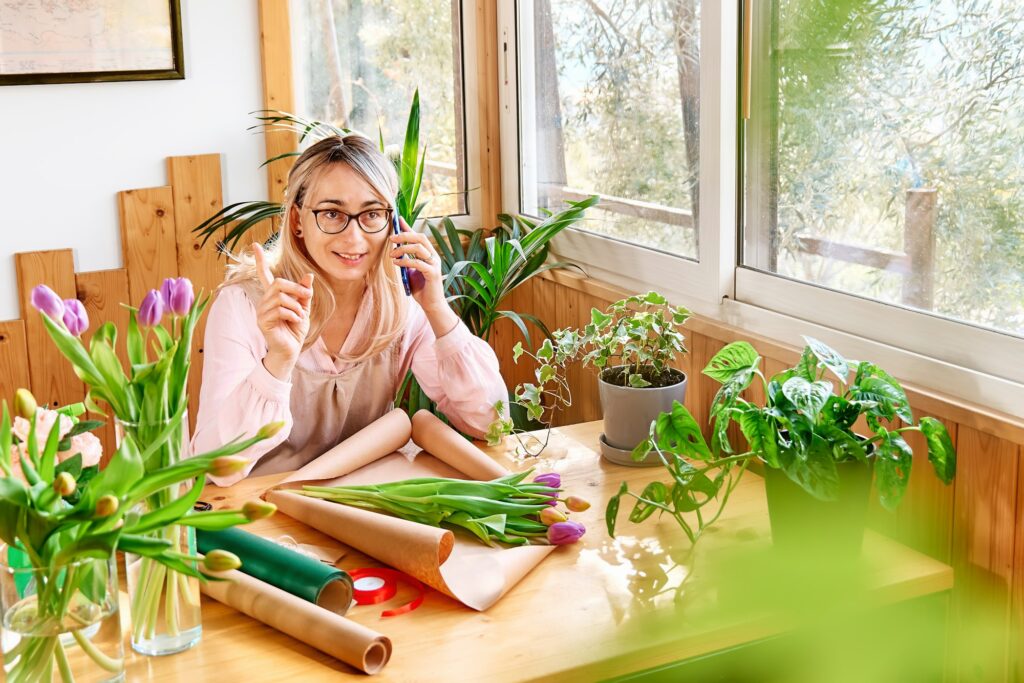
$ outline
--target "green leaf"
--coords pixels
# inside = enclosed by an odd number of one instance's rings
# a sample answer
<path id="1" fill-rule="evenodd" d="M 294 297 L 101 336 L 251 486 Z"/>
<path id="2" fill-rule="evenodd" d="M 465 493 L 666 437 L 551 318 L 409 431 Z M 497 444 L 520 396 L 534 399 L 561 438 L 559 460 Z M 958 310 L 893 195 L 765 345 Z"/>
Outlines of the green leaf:
<path id="1" fill-rule="evenodd" d="M 631 452 L 631 458 L 633 462 L 642 462 L 648 455 L 653 448 L 653 444 L 650 438 L 641 441 Z"/>
<path id="2" fill-rule="evenodd" d="M 651 386 L 650 382 L 643 378 L 642 374 L 632 373 L 628 377 L 628 383 L 630 387 L 637 388 L 643 388 Z"/>
<path id="3" fill-rule="evenodd" d="M 606 526 L 610 537 L 614 538 L 615 534 L 616 520 L 620 504 L 621 497 L 628 492 L 628 483 L 622 482 L 618 492 L 610 498 L 606 507 L 605 516 Z"/>
<path id="4" fill-rule="evenodd" d="M 654 481 L 648 483 L 636 501 L 634 507 L 629 516 L 629 521 L 635 523 L 639 523 L 645 520 L 658 509 L 650 503 L 664 504 L 668 500 L 669 494 L 668 488 L 661 481 Z"/>
<path id="5" fill-rule="evenodd" d="M 698 424 L 692 415 L 681 402 L 674 401 L 671 412 L 660 414 L 656 421 L 656 437 L 659 448 L 663 450 L 704 460 L 710 459 L 712 454 Z"/>
<path id="6" fill-rule="evenodd" d="M 672 490 L 672 500 L 677 509 L 684 512 L 696 510 L 706 504 L 718 494 L 718 485 L 705 474 L 694 472 L 688 474 L 684 473 L 682 478 L 686 485 L 677 484 Z"/>
<path id="7" fill-rule="evenodd" d="M 544 384 L 552 379 L 556 376 L 556 371 L 554 367 L 545 363 L 537 369 L 535 374 L 537 379 L 540 384 Z"/>
<path id="8" fill-rule="evenodd" d="M 877 445 L 874 470 L 879 499 L 884 508 L 891 511 L 895 510 L 905 493 L 909 480 L 913 458 L 912 451 L 909 446 L 899 434 L 888 432 L 883 429 L 883 438 Z"/>
<path id="9" fill-rule="evenodd" d="M 814 497 L 824 501 L 833 501 L 838 498 L 839 486 L 839 475 L 829 445 L 819 438 L 814 437 L 802 458 L 791 448 L 780 449 L 780 461 L 783 470 L 790 479 Z"/>
<path id="10" fill-rule="evenodd" d="M 668 303 L 666 297 L 655 291 L 650 291 L 643 295 L 642 299 L 643 303 L 660 306 Z"/>
<path id="11" fill-rule="evenodd" d="M 522 342 L 517 342 L 513 348 L 513 358 L 514 362 L 517 362 L 524 351 L 523 347 Z"/>
<path id="12" fill-rule="evenodd" d="M 780 467 L 778 453 L 777 434 L 773 422 L 761 410 L 754 406 L 750 406 L 741 413 L 738 420 L 741 430 L 748 442 L 750 450 L 760 455 L 765 462 L 771 467 L 776 468 Z"/>
<path id="13" fill-rule="evenodd" d="M 797 376 L 788 379 L 782 387 L 782 392 L 795 406 L 813 419 L 815 419 L 832 394 L 832 387 L 830 383 L 822 381 L 809 382 L 802 377 Z"/>
<path id="14" fill-rule="evenodd" d="M 82 457 L 81 453 L 77 453 L 57 465 L 54 472 L 54 478 L 64 472 L 68 472 L 77 481 L 82 472 Z"/>
<path id="15" fill-rule="evenodd" d="M 838 461 L 854 458 L 864 463 L 868 462 L 867 453 L 863 442 L 851 433 L 832 424 L 826 424 L 820 427 L 820 433 L 823 438 L 832 445 L 834 458 Z"/>
<path id="16" fill-rule="evenodd" d="M 592 308 L 591 313 L 591 320 L 593 324 L 600 328 L 610 322 L 613 318 L 613 316 L 603 313 L 596 308 Z"/>
<path id="17" fill-rule="evenodd" d="M 808 336 L 802 336 L 810 349 L 819 360 L 824 365 L 844 384 L 846 384 L 850 369 L 848 362 L 843 356 L 829 346 L 818 340 Z"/>
<path id="18" fill-rule="evenodd" d="M 546 338 L 535 354 L 537 358 L 546 361 L 550 361 L 554 356 L 554 348 L 550 339 Z"/>
<path id="19" fill-rule="evenodd" d="M 956 454 L 954 446 L 944 424 L 940 421 L 932 417 L 922 417 L 919 427 L 926 439 L 928 447 L 928 458 L 932 465 L 936 474 L 943 483 L 950 484 L 955 475 L 956 469 Z"/>
<path id="20" fill-rule="evenodd" d="M 750 373 L 752 369 L 757 367 L 760 362 L 760 358 L 756 351 L 748 342 L 738 341 L 729 344 L 724 347 L 715 355 L 704 369 L 702 373 L 721 383 L 725 383 L 735 376 L 742 373 Z"/>

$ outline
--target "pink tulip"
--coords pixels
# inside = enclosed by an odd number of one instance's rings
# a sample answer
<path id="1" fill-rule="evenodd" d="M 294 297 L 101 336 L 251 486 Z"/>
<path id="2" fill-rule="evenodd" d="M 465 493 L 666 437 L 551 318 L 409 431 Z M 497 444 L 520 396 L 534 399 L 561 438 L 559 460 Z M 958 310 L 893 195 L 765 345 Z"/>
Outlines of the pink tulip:
<path id="1" fill-rule="evenodd" d="M 181 316 L 187 315 L 194 301 L 194 296 L 192 282 L 187 278 L 182 277 L 178 278 L 166 278 L 163 283 L 160 290 L 165 304 L 173 314 Z"/>
<path id="2" fill-rule="evenodd" d="M 157 325 L 160 321 L 164 313 L 165 306 L 165 302 L 160 292 L 156 290 L 150 290 L 144 298 L 139 310 L 138 320 L 141 325 L 147 327 L 151 327 Z"/>
<path id="3" fill-rule="evenodd" d="M 555 489 L 561 488 L 561 478 L 559 474 L 554 472 L 544 473 L 536 476 L 533 481 L 536 483 L 543 484 Z"/>
<path id="4" fill-rule="evenodd" d="M 32 289 L 31 296 L 31 302 L 32 306 L 49 317 L 52 321 L 62 321 L 64 313 L 64 304 L 60 297 L 51 289 L 47 286 L 41 284 Z"/>
<path id="5" fill-rule="evenodd" d="M 584 535 L 586 530 L 583 524 L 571 520 L 553 524 L 548 528 L 547 535 L 548 542 L 554 545 L 563 545 L 575 543 Z"/>
<path id="6" fill-rule="evenodd" d="M 89 320 L 87 312 L 82 302 L 77 299 L 68 299 L 63 302 L 64 307 L 63 320 L 64 324 L 68 331 L 73 336 L 78 337 L 89 328 Z"/>

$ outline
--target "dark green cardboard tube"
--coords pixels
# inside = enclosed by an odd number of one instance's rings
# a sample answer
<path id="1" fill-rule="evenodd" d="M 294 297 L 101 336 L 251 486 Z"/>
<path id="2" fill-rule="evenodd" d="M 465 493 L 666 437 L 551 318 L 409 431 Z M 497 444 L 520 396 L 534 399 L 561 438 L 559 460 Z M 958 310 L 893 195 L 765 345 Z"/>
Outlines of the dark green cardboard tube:
<path id="1" fill-rule="evenodd" d="M 217 548 L 234 553 L 243 562 L 240 571 L 312 603 L 340 614 L 345 614 L 352 600 L 352 580 L 346 572 L 301 554 L 254 534 L 235 528 L 219 531 L 209 531 L 197 530 L 196 535 L 199 552 L 206 553 Z"/>

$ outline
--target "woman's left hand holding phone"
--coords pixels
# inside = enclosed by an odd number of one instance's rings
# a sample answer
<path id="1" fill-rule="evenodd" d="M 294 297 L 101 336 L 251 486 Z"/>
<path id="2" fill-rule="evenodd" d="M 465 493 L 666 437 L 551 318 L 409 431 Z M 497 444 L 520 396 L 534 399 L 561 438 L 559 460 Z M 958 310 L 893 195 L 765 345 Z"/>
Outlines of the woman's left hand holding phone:
<path id="1" fill-rule="evenodd" d="M 256 270 L 264 291 L 263 297 L 257 306 L 257 322 L 266 342 L 268 351 L 263 360 L 264 367 L 277 378 L 283 381 L 290 381 L 291 372 L 300 354 L 309 330 L 310 320 L 309 314 L 313 295 L 313 273 L 307 273 L 299 283 L 282 278 L 275 278 L 268 264 L 261 245 L 255 242 L 253 248 Z"/>

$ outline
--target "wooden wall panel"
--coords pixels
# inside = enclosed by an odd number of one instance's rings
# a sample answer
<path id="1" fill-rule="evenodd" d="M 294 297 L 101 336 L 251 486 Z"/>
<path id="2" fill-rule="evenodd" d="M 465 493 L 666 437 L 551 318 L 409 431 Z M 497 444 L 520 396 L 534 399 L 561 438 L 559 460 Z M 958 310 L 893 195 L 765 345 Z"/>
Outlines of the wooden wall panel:
<path id="1" fill-rule="evenodd" d="M 123 258 L 128 280 L 128 297 L 118 300 L 138 307 L 149 289 L 158 289 L 164 278 L 178 276 L 177 238 L 174 217 L 172 188 L 169 186 L 120 191 L 118 197 Z M 213 248 L 211 243 L 207 248 Z"/>
<path id="2" fill-rule="evenodd" d="M 955 574 L 952 609 L 953 670 L 958 681 L 1007 681 L 1009 656 L 1019 650 L 1019 642 L 1011 647 L 1009 633 L 1014 563 L 1014 547 L 1018 505 L 1017 490 L 1019 475 L 1019 446 L 961 425 L 958 431 L 958 471 L 955 487 L 953 522 L 952 558 Z"/>
<path id="3" fill-rule="evenodd" d="M 127 355 L 124 335 L 129 319 L 128 310 L 120 304 L 129 300 L 129 278 L 127 269 L 108 270 L 78 273 L 76 277 L 77 296 L 86 307 L 90 320 L 90 328 L 83 336 L 83 342 L 88 346 L 95 331 L 105 322 L 113 322 L 120 332 L 117 349 L 117 353 L 124 367 L 128 368 Z M 106 420 L 107 424 L 95 432 L 103 444 L 103 466 L 107 462 L 116 450 L 115 430 L 112 415 L 109 419 L 100 415 L 90 414 L 92 419 Z"/>
<path id="4" fill-rule="evenodd" d="M 64 358 L 49 336 L 39 314 L 31 305 L 31 291 L 37 285 L 46 284 L 64 299 L 76 298 L 76 286 L 72 251 L 68 249 L 15 254 L 17 276 L 21 305 L 21 317 L 25 325 L 31 388 L 40 406 L 58 407 L 82 400 L 84 393 L 83 385 L 75 374 L 69 361 Z"/>
<path id="5" fill-rule="evenodd" d="M 27 350 L 25 326 L 21 319 L 0 322 L 0 400 L 6 400 L 13 410 L 13 398 L 15 391 L 19 388 L 31 388 Z"/>
<path id="6" fill-rule="evenodd" d="M 259 0 L 259 13 L 263 99 L 264 108 L 295 113 L 292 74 L 292 57 L 288 0 Z M 291 164 L 288 158 L 270 163 L 267 167 L 268 179 L 268 201 L 280 202 L 283 197 Z M 267 160 L 297 149 L 297 136 L 290 131 L 266 129 L 264 136 Z M 251 234 L 265 239 L 272 228 L 267 223 Z"/>
<path id="7" fill-rule="evenodd" d="M 211 295 L 224 278 L 225 261 L 211 246 L 203 247 L 192 229 L 223 207 L 220 160 L 219 153 L 192 156 L 168 158 L 168 175 L 172 188 L 179 275 L 191 278 L 197 294 L 201 291 Z M 197 324 L 193 346 L 194 351 L 189 380 L 189 403 L 190 425 L 193 429 L 198 411 L 199 391 L 203 366 L 202 359 L 206 315 Z"/>

